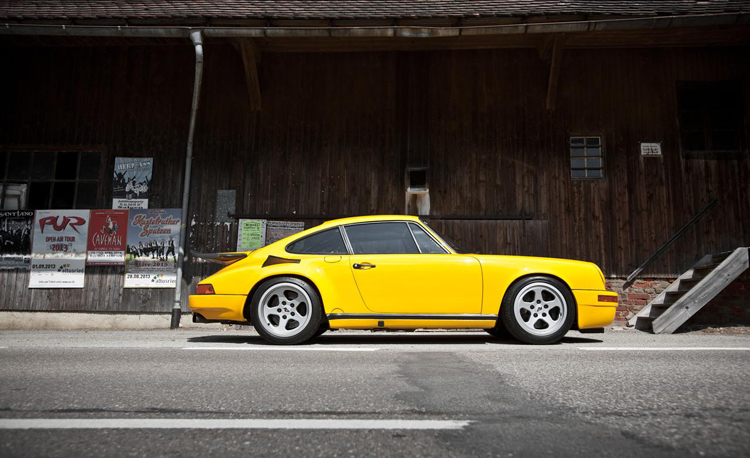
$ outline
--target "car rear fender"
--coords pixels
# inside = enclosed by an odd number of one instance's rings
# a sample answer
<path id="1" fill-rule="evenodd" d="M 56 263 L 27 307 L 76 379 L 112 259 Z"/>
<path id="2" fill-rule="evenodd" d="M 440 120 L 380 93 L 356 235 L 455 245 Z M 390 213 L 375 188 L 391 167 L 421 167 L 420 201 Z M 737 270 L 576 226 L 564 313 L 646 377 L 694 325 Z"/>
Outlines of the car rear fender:
<path id="1" fill-rule="evenodd" d="M 295 273 L 290 273 L 286 274 L 274 274 L 263 278 L 254 284 L 248 294 L 243 311 L 243 316 L 250 322 L 250 310 L 249 308 L 252 302 L 252 299 L 255 293 L 262 284 L 267 281 L 275 278 L 286 277 L 291 277 L 299 279 L 307 283 L 315 290 L 319 297 L 324 311 L 324 319 L 326 314 L 325 300 L 317 286 L 312 280 L 302 275 Z"/>

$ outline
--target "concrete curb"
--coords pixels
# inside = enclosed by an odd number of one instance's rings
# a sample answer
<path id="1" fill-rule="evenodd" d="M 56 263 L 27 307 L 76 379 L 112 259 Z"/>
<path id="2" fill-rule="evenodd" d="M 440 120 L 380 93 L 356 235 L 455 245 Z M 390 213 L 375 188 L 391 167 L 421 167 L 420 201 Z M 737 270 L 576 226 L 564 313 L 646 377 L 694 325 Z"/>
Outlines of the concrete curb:
<path id="1" fill-rule="evenodd" d="M 110 313 L 81 313 L 47 312 L 0 311 L 0 330 L 129 330 L 170 329 L 171 314 L 167 313 L 161 314 L 132 314 Z M 193 324 L 191 314 L 183 314 L 180 328 L 205 329 L 226 327 L 220 324 Z"/>

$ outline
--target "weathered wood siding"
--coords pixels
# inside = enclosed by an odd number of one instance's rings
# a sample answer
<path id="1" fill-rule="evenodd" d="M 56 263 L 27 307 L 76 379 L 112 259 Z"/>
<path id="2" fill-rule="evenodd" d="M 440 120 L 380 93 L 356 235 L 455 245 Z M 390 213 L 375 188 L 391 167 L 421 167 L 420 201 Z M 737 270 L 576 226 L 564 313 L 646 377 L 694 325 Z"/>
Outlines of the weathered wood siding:
<path id="1" fill-rule="evenodd" d="M 708 48 L 564 50 L 555 112 L 545 110 L 548 65 L 534 49 L 345 53 L 263 53 L 259 69 L 263 108 L 259 113 L 250 111 L 241 59 L 231 45 L 206 45 L 204 83 L 197 125 L 189 230 L 192 250 L 233 250 L 237 225 L 213 222 L 217 189 L 237 189 L 237 212 L 248 214 L 295 214 L 340 215 L 404 213 L 404 168 L 428 165 L 432 214 L 482 216 L 529 214 L 531 221 L 430 221 L 471 252 L 569 257 L 597 262 L 609 277 L 626 275 L 714 196 L 720 199 L 719 206 L 645 274 L 652 276 L 675 276 L 701 254 L 750 244 L 750 160 L 723 161 L 684 159 L 679 152 L 675 82 L 683 80 L 742 80 L 747 114 L 750 106 L 750 71 L 746 48 Z M 153 156 L 155 160 L 151 207 L 179 207 L 194 69 L 193 49 L 186 45 L 79 47 L 2 47 L 6 64 L 0 76 L 0 148 L 88 147 L 103 152 L 101 208 L 111 205 L 111 172 L 115 156 Z M 0 271 L 0 309 L 133 311 L 169 311 L 173 290 L 122 289 L 122 268 L 88 268 L 84 290 L 27 290 L 28 272 Z M 591 182 L 571 181 L 568 159 L 568 137 L 578 134 L 603 135 L 606 180 Z M 213 268 L 187 260 L 185 292 Z M 640 141 L 662 141 L 663 159 L 639 157 Z"/>

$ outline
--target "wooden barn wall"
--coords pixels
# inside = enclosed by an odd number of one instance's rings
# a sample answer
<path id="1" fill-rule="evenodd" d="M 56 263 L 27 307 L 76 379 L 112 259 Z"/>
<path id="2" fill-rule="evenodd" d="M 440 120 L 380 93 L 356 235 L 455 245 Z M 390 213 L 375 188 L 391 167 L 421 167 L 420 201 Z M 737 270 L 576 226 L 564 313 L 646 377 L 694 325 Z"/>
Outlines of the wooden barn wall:
<path id="1" fill-rule="evenodd" d="M 0 75 L 0 147 L 30 149 L 51 147 L 70 148 L 82 147 L 102 153 L 100 180 L 99 208 L 111 208 L 113 159 L 118 156 L 155 157 L 150 203 L 151 208 L 180 208 L 182 176 L 193 81 L 194 53 L 190 46 L 93 47 L 75 47 L 1 48 L 7 59 Z M 28 289 L 29 271 L 0 271 L 0 309 L 33 310 L 147 312 L 165 312 L 172 308 L 174 289 L 123 289 L 124 267 L 87 267 L 84 289 Z"/>
<path id="2" fill-rule="evenodd" d="M 322 219 L 306 222 L 308 227 L 333 215 L 404 213 L 404 175 L 406 166 L 429 166 L 431 214 L 472 216 L 529 215 L 531 220 L 432 220 L 430 224 L 472 252 L 569 257 L 597 262 L 609 277 L 626 275 L 714 196 L 721 204 L 647 272 L 650 276 L 675 276 L 703 253 L 750 244 L 749 159 L 725 161 L 684 159 L 679 153 L 675 82 L 683 80 L 742 80 L 747 114 L 750 106 L 749 71 L 745 48 L 708 48 L 564 50 L 556 110 L 545 110 L 548 64 L 532 49 L 457 51 L 347 53 L 263 53 L 259 68 L 263 109 L 251 113 L 241 60 L 231 45 L 206 45 L 204 83 L 197 125 L 189 230 L 190 250 L 233 250 L 237 224 L 214 222 L 216 190 L 236 189 L 238 212 L 249 214 L 317 214 Z M 111 204 L 111 172 L 115 156 L 153 156 L 155 160 L 151 207 L 179 207 L 194 68 L 191 46 L 3 47 L 8 64 L 0 76 L 0 148 L 89 147 L 103 152 L 99 207 Z M 126 311 L 169 311 L 174 290 L 122 289 L 123 268 L 88 267 L 84 290 L 29 290 L 27 271 L 0 271 L 0 309 Z M 573 181 L 569 178 L 568 137 L 579 134 L 603 136 L 606 180 L 592 182 Z M 186 293 L 213 268 L 187 258 L 184 288 Z M 663 159 L 639 157 L 640 141 L 662 141 Z"/>

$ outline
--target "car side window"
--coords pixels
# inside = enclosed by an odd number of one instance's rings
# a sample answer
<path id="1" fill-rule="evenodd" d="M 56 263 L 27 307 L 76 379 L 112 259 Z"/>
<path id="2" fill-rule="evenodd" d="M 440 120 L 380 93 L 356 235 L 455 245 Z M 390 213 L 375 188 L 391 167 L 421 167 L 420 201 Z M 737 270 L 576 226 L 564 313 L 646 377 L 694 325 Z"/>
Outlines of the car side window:
<path id="1" fill-rule="evenodd" d="M 414 254 L 419 253 L 417 246 L 406 224 L 402 222 L 359 224 L 345 227 L 346 233 L 353 250 L 353 254 Z"/>
<path id="2" fill-rule="evenodd" d="M 409 225 L 420 249 L 423 254 L 446 254 L 446 250 L 444 249 L 418 225 L 410 222 Z"/>
<path id="3" fill-rule="evenodd" d="M 297 254 L 322 254 L 326 255 L 333 254 L 345 255 L 348 254 L 339 229 L 335 228 L 313 234 L 290 244 L 286 249 L 287 252 Z"/>

